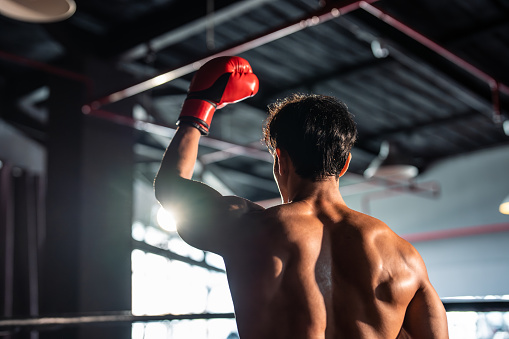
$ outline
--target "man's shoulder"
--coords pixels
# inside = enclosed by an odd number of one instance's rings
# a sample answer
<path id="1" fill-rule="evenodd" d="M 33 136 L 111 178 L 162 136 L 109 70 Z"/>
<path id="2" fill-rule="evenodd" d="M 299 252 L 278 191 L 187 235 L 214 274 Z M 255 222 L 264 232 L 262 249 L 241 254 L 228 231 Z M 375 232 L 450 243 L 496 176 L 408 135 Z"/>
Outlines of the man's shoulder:
<path id="1" fill-rule="evenodd" d="M 391 273 L 394 279 L 402 279 L 402 275 L 405 276 L 411 273 L 413 284 L 416 286 L 426 279 L 426 271 L 424 263 L 420 255 L 413 245 L 397 234 L 384 222 L 376 218 L 357 212 L 353 212 L 354 217 L 351 224 L 359 235 L 353 247 L 357 246 L 353 251 L 359 251 L 365 254 L 370 258 L 372 264 L 377 267 L 383 267 L 383 270 Z"/>
<path id="2" fill-rule="evenodd" d="M 356 232 L 366 237 L 379 236 L 390 236 L 394 234 L 392 230 L 386 223 L 381 220 L 361 212 L 351 209 L 347 209 L 343 214 L 344 216 L 340 223 L 341 226 L 346 226 Z"/>
<path id="3" fill-rule="evenodd" d="M 271 219 L 275 222 L 279 221 L 287 221 L 290 219 L 302 217 L 305 213 L 300 209 L 296 207 L 294 203 L 289 203 L 285 204 L 276 205 L 265 209 L 260 213 L 260 216 Z"/>
<path id="4" fill-rule="evenodd" d="M 412 244 L 397 234 L 384 222 L 378 219 L 365 215 L 363 215 L 360 228 L 364 231 L 364 239 L 371 251 L 376 252 L 383 261 L 389 259 L 395 263 L 400 263 L 414 273 L 421 272 L 425 266 L 419 253 Z"/>
<path id="5" fill-rule="evenodd" d="M 391 248 L 395 251 L 402 253 L 404 255 L 413 256 L 418 254 L 414 247 L 407 241 L 393 231 L 390 226 L 381 220 L 363 213 L 354 210 L 350 210 L 346 215 L 344 222 L 351 230 L 350 232 L 357 235 L 365 244 L 373 246 L 379 249 L 387 247 Z"/>

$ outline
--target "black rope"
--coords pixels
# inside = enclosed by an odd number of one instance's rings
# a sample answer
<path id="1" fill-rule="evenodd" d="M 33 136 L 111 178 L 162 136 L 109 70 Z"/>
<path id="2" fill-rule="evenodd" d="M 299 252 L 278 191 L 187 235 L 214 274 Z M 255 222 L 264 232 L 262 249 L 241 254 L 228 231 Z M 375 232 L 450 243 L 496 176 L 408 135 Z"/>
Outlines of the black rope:
<path id="1" fill-rule="evenodd" d="M 235 317 L 233 313 L 209 313 L 176 315 L 172 314 L 158 315 L 149 315 L 137 316 L 133 315 L 128 311 L 120 312 L 105 313 L 93 315 L 68 316 L 56 317 L 27 318 L 23 319 L 8 319 L 0 320 L 0 332 L 5 329 L 21 328 L 28 329 L 42 329 L 46 327 L 56 327 L 68 326 L 100 324 L 117 323 L 149 322 L 156 321 L 186 320 L 205 319 L 230 319 Z"/>

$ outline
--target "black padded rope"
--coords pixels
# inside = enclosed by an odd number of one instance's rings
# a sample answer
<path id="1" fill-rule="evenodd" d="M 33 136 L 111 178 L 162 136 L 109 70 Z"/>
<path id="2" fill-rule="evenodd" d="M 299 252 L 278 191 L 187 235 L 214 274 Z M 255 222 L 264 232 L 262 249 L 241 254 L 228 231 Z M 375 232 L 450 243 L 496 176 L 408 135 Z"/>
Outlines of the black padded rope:
<path id="1" fill-rule="evenodd" d="M 191 314 L 185 314 L 179 315 L 169 314 L 153 316 L 133 316 L 129 310 L 122 312 L 113 312 L 98 314 L 55 317 L 28 318 L 22 319 L 4 319 L 0 320 L 0 330 L 7 330 L 15 328 L 22 329 L 22 328 L 31 329 L 51 329 L 56 327 L 99 324 L 118 323 L 147 322 L 169 320 L 175 320 L 216 319 L 232 319 L 235 317 L 233 313 L 213 313 Z"/>

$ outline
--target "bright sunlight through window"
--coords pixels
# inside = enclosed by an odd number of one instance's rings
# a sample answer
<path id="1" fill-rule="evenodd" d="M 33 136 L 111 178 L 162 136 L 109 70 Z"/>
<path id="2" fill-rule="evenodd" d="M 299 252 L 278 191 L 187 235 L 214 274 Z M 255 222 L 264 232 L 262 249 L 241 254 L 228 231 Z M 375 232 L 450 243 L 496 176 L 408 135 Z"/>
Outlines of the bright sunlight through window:
<path id="1" fill-rule="evenodd" d="M 134 315 L 190 314 L 195 313 L 233 313 L 233 305 L 225 273 L 201 267 L 181 261 L 135 249 L 131 254 L 132 266 L 132 311 Z M 211 319 L 209 320 L 190 320 L 137 323 L 132 324 L 132 339 L 164 339 L 168 338 L 183 339 L 193 338 L 214 339 L 227 339 L 238 338 L 235 319 Z M 212 253 L 204 252 L 188 245 L 172 230 L 176 229 L 163 227 L 158 210 L 157 221 L 161 227 L 145 226 L 140 221 L 133 224 L 132 234 L 134 239 L 197 262 L 204 262 L 211 267 L 224 270 L 224 263 L 221 257 Z M 163 220 L 168 216 L 161 212 Z"/>

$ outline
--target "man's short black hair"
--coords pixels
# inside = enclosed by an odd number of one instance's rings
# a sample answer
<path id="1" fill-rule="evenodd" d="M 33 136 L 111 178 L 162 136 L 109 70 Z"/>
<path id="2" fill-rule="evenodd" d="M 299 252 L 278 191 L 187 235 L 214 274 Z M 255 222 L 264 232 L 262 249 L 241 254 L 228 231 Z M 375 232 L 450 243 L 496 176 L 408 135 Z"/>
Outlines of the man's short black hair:
<path id="1" fill-rule="evenodd" d="M 269 106 L 269 115 L 264 126 L 264 142 L 272 153 L 277 148 L 287 151 L 298 175 L 304 178 L 316 181 L 332 176 L 338 177 L 346 162 L 357 135 L 357 130 L 352 115 L 345 104 L 334 97 L 310 94 L 294 94 Z"/>

